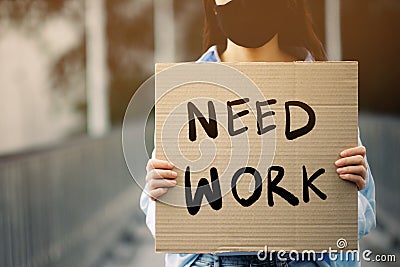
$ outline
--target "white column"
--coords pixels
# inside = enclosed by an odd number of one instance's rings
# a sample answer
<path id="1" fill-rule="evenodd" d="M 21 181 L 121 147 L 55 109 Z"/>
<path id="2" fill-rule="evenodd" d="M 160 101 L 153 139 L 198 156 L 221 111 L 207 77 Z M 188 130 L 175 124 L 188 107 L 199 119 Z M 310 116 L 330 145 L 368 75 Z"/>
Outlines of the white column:
<path id="1" fill-rule="evenodd" d="M 88 134 L 95 137 L 104 135 L 110 129 L 109 110 L 108 77 L 107 62 L 106 39 L 105 31 L 106 27 L 104 0 L 86 0 L 86 4 L 85 8 L 86 12 L 86 52 L 87 56 L 86 69 L 87 93 L 87 128 Z"/>
<path id="2" fill-rule="evenodd" d="M 326 48 L 328 59 L 334 61 L 338 61 L 342 60 L 342 54 L 341 31 L 341 19 L 340 4 L 340 0 L 325 0 L 325 21 L 326 43 Z"/>
<path id="3" fill-rule="evenodd" d="M 153 0 L 154 12 L 154 34 L 155 46 L 154 59 L 155 63 L 164 62 L 174 62 L 176 58 L 175 55 L 175 30 L 174 17 L 173 0 Z"/>

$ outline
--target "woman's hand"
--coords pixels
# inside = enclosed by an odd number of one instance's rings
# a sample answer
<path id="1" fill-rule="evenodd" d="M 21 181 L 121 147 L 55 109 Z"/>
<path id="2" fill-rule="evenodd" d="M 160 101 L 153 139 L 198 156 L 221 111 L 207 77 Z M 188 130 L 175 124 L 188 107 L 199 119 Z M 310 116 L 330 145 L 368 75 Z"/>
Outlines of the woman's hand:
<path id="1" fill-rule="evenodd" d="M 155 159 L 150 159 L 148 162 L 146 167 L 147 173 L 146 177 L 147 187 L 149 191 L 149 195 L 153 201 L 167 192 L 169 188 L 175 186 L 176 184 L 177 173 L 172 170 L 174 166 L 167 161 Z"/>
<path id="2" fill-rule="evenodd" d="M 341 152 L 340 155 L 342 158 L 336 161 L 335 164 L 338 168 L 337 167 L 337 172 L 342 179 L 354 182 L 357 186 L 360 191 L 366 187 L 366 181 L 367 167 L 364 158 L 366 154 L 366 148 L 363 146 L 359 146 L 353 148 L 347 149 Z"/>

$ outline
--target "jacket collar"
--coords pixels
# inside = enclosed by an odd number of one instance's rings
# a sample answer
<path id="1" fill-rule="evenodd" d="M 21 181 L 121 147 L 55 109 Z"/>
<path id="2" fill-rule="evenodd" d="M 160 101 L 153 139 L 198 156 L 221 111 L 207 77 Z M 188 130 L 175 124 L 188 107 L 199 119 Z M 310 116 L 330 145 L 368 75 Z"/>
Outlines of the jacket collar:
<path id="1" fill-rule="evenodd" d="M 218 54 L 217 48 L 218 47 L 214 45 L 209 48 L 197 61 L 198 62 L 221 62 L 221 60 Z M 306 49 L 298 47 L 295 47 L 291 49 L 295 54 L 299 55 L 300 58 L 304 58 L 303 62 L 311 62 L 315 61 L 315 60 L 310 52 Z"/>

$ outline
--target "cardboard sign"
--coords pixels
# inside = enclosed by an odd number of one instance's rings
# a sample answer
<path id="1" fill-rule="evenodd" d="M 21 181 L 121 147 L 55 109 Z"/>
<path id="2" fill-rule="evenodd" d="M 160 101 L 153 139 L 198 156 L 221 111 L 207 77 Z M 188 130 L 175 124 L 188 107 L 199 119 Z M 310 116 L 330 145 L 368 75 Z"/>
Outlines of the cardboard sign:
<path id="1" fill-rule="evenodd" d="M 172 162 L 178 175 L 178 184 L 156 202 L 156 251 L 175 253 L 209 253 L 247 251 L 259 251 L 267 246 L 269 250 L 314 250 L 319 253 L 330 248 L 338 250 L 338 239 L 347 244 L 340 249 L 357 249 L 357 189 L 355 184 L 339 178 L 334 163 L 343 149 L 358 146 L 358 62 L 296 62 L 292 63 L 242 63 L 222 64 L 212 63 L 156 64 L 156 158 Z"/>

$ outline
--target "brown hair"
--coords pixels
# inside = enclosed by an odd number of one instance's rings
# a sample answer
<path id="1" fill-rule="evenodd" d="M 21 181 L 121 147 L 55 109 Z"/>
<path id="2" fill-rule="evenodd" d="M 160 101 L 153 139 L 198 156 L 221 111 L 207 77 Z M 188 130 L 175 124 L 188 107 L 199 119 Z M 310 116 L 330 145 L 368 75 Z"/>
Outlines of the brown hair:
<path id="1" fill-rule="evenodd" d="M 289 47 L 301 47 L 307 49 L 313 56 L 315 60 L 322 61 L 326 60 L 326 55 L 322 43 L 318 38 L 314 30 L 310 13 L 305 0 L 278 0 L 287 2 L 288 9 L 287 18 L 285 15 L 285 23 L 279 33 L 279 43 L 282 48 Z M 215 0 L 203 0 L 205 12 L 203 39 L 203 46 L 204 52 L 213 45 L 217 45 L 218 49 L 220 53 L 226 49 L 227 41 L 226 37 L 220 30 L 216 16 L 214 12 Z"/>

